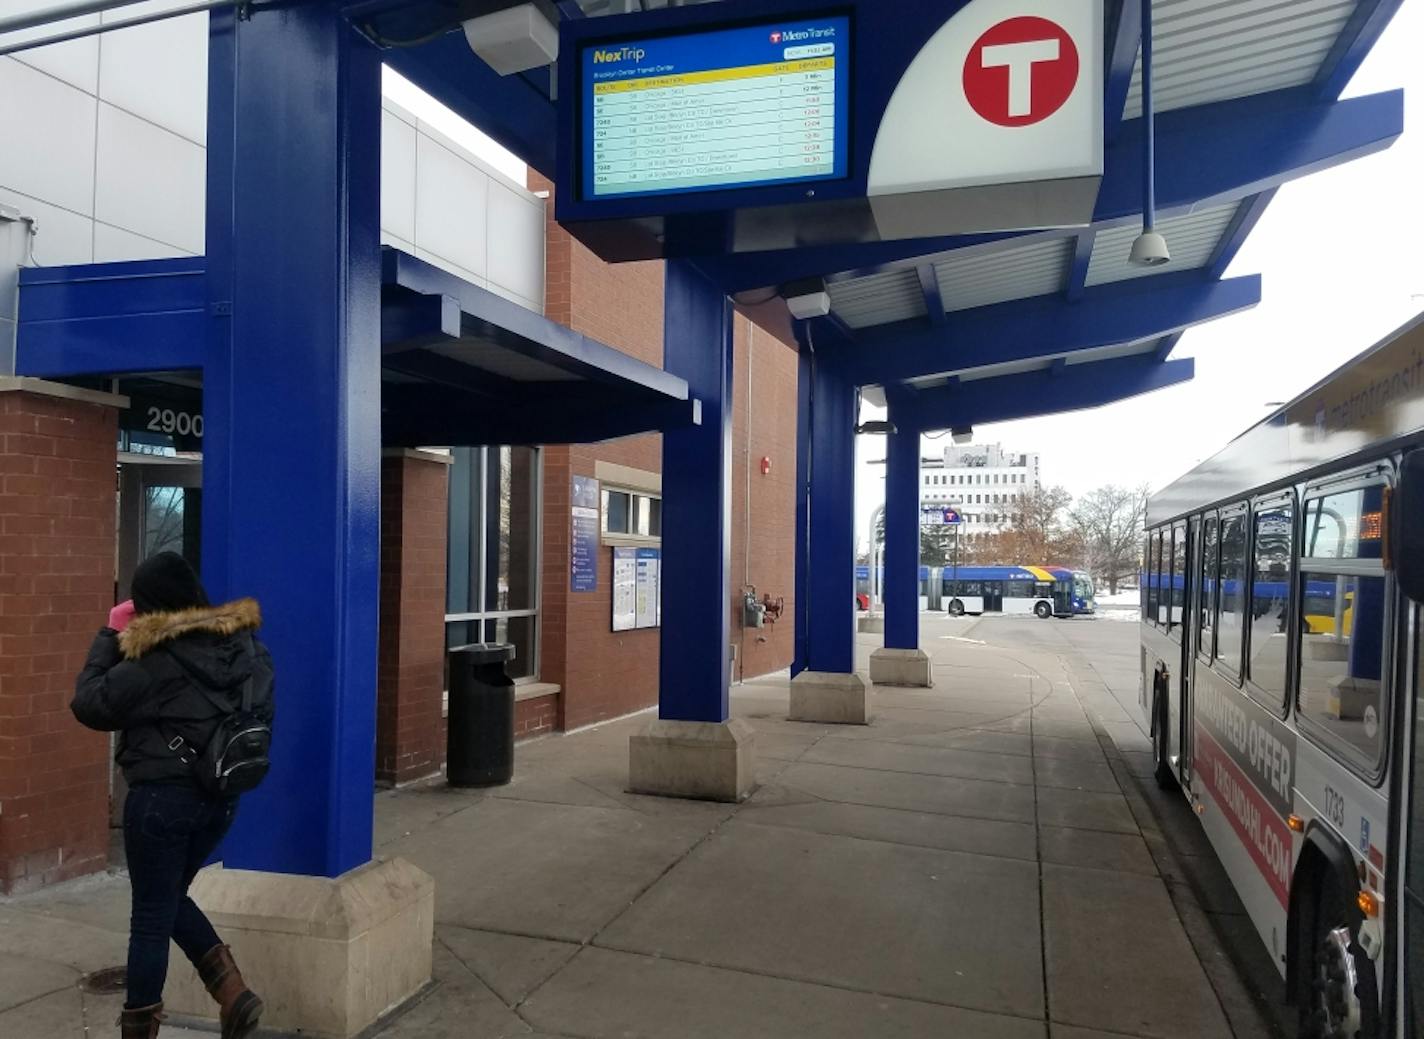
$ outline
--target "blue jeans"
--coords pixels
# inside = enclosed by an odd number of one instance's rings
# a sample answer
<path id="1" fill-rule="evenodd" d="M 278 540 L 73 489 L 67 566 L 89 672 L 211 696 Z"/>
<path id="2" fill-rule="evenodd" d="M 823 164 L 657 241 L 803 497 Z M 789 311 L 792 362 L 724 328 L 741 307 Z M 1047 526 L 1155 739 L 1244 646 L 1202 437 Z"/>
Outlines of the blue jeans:
<path id="1" fill-rule="evenodd" d="M 129 789 L 124 812 L 124 840 L 132 892 L 131 924 L 127 968 L 127 1008 L 147 1007 L 161 1001 L 167 972 L 171 937 L 195 966 L 220 940 L 209 921 L 187 894 L 192 879 L 225 837 L 236 813 L 236 799 L 215 799 L 189 784 L 142 784 Z"/>

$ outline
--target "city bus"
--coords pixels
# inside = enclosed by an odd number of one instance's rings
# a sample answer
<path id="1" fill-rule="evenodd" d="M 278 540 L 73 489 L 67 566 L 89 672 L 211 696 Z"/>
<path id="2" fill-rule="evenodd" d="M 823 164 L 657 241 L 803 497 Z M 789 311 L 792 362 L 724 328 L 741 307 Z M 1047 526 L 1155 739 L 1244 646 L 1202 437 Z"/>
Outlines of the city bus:
<path id="1" fill-rule="evenodd" d="M 1299 1012 L 1301 1036 L 1377 1039 L 1419 1035 L 1424 1025 L 1424 738 L 1416 738 L 1424 577 L 1424 318 L 1424 313 L 1149 499 L 1142 578 L 1140 707 L 1150 735 L 1157 782 L 1180 791 L 1192 806 Z"/>
<path id="2" fill-rule="evenodd" d="M 1088 574 L 1057 566 L 961 566 L 943 569 L 942 596 L 946 611 L 951 615 L 998 613 L 1036 616 L 1043 619 L 1093 613 L 1095 609 L 1093 582 Z"/>

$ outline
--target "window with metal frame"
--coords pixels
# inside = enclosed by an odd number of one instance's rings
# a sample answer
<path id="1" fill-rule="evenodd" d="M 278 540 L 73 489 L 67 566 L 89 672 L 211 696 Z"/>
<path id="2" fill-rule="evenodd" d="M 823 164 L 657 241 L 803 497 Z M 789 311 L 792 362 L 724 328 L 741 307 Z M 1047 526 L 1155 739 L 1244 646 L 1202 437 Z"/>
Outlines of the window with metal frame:
<path id="1" fill-rule="evenodd" d="M 1169 636 L 1180 642 L 1186 587 L 1186 527 L 1182 524 L 1176 524 L 1172 530 L 1172 546 L 1170 556 L 1170 571 L 1166 578 L 1168 587 L 1163 591 L 1168 603 L 1167 616 Z M 1164 570 L 1169 566 L 1164 560 Z"/>
<path id="2" fill-rule="evenodd" d="M 1301 604 L 1296 707 L 1298 725 L 1332 752 L 1367 775 L 1379 776 L 1387 744 L 1387 718 L 1389 622 L 1391 610 L 1389 577 L 1383 567 L 1384 504 L 1387 485 L 1375 478 L 1349 486 L 1342 483 L 1310 493 L 1304 504 L 1300 569 Z"/>
<path id="3" fill-rule="evenodd" d="M 515 645 L 515 658 L 507 667 L 515 679 L 536 679 L 538 672 L 539 477 L 540 459 L 538 448 L 507 447 L 453 448 L 449 485 L 447 567 L 446 639 L 449 647 L 479 642 L 506 642 Z"/>
<path id="4" fill-rule="evenodd" d="M 1250 630 L 1248 640 L 1248 692 L 1265 706 L 1280 713 L 1287 703 L 1290 640 L 1291 568 L 1294 551 L 1294 499 L 1287 498 L 1257 503 L 1253 514 L 1252 567 L 1250 595 Z"/>
<path id="5" fill-rule="evenodd" d="M 661 538 L 661 496 L 643 492 L 604 487 L 602 491 L 602 532 L 607 535 L 654 539 Z"/>
<path id="6" fill-rule="evenodd" d="M 1245 507 L 1222 515 L 1219 528 L 1220 560 L 1215 662 L 1219 669 L 1236 679 L 1241 675 L 1246 619 L 1248 562 L 1248 514 Z"/>
<path id="7" fill-rule="evenodd" d="M 1200 592 L 1196 612 L 1197 632 L 1196 643 L 1198 652 L 1203 659 L 1210 661 L 1215 651 L 1217 596 L 1219 585 L 1218 575 L 1219 559 L 1219 519 L 1214 513 L 1204 517 L 1202 525 L 1202 547 L 1199 570 L 1199 584 Z"/>
<path id="8" fill-rule="evenodd" d="M 1148 590 L 1147 597 L 1148 605 L 1147 618 L 1153 625 L 1159 625 L 1161 621 L 1160 606 L 1162 532 L 1160 529 L 1152 532 L 1150 540 L 1147 573 Z"/>

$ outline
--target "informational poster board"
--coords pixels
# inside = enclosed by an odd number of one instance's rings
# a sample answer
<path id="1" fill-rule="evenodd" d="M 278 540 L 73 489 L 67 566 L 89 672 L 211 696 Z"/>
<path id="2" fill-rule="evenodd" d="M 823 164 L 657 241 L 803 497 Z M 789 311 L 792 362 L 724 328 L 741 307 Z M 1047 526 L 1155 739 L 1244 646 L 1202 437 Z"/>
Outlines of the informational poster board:
<path id="1" fill-rule="evenodd" d="M 618 547 L 613 549 L 612 590 L 612 631 L 622 631 L 660 627 L 661 619 L 661 551 L 655 548 Z"/>
<path id="2" fill-rule="evenodd" d="M 612 630 L 616 632 L 632 630 L 637 626 L 636 592 L 637 565 L 635 548 L 614 548 L 612 571 Z"/>
<path id="3" fill-rule="evenodd" d="M 571 587 L 572 592 L 590 592 L 597 590 L 600 501 L 600 481 L 590 477 L 573 476 L 571 496 L 572 532 L 570 555 Z"/>

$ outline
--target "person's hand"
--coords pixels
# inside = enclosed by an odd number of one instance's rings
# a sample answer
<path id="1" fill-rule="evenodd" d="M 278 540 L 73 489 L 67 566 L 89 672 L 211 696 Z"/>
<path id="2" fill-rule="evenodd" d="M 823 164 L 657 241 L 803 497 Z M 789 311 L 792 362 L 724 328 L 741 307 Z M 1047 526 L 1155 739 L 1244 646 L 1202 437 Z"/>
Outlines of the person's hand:
<path id="1" fill-rule="evenodd" d="M 131 598 L 115 606 L 109 612 L 108 627 L 117 632 L 123 632 L 135 615 L 135 608 L 134 603 Z"/>

